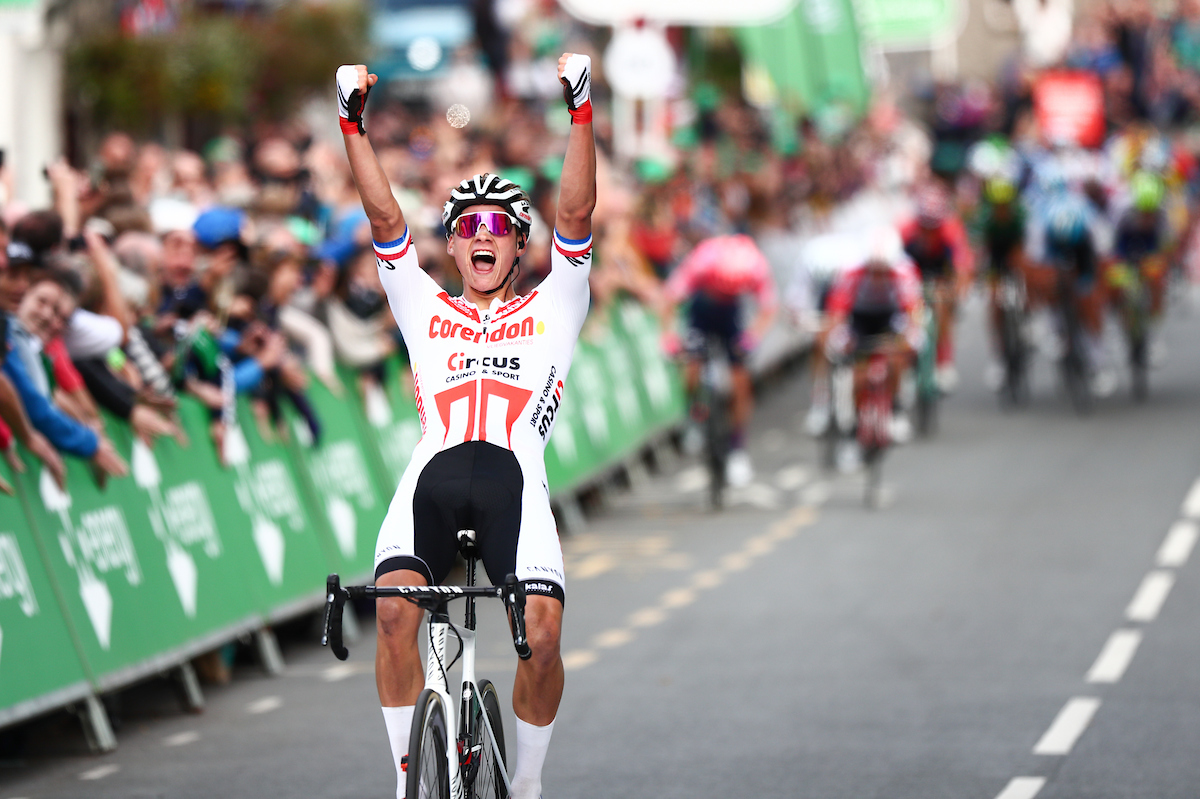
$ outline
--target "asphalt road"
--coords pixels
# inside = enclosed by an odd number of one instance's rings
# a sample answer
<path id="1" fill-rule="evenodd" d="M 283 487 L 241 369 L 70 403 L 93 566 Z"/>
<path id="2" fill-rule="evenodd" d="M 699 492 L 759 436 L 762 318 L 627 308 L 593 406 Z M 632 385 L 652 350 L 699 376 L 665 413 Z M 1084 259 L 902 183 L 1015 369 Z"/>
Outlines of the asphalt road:
<path id="1" fill-rule="evenodd" d="M 750 439 L 758 477 L 719 515 L 704 510 L 703 476 L 686 459 L 636 481 L 633 491 L 611 491 L 587 528 L 564 538 L 569 583 L 564 642 L 568 681 L 543 782 L 546 799 L 618 797 L 684 798 L 746 796 L 866 799 L 1195 799 L 1200 790 L 1200 580 L 1190 551 L 1196 532 L 1184 503 L 1200 472 L 1200 317 L 1175 309 L 1166 331 L 1171 358 L 1152 378 L 1151 400 L 1135 407 L 1125 386 L 1085 419 L 1075 417 L 1043 362 L 1029 407 L 1005 413 L 982 384 L 984 350 L 980 310 L 973 308 L 961 320 L 960 389 L 945 402 L 937 436 L 896 449 L 885 462 L 886 507 L 865 510 L 860 475 L 822 475 L 801 426 L 808 393 L 802 376 L 788 377 L 765 396 Z M 118 751 L 91 757 L 69 717 L 52 717 L 31 728 L 22 752 L 5 754 L 0 772 L 0 799 L 91 797 L 383 797 L 393 795 L 394 778 L 374 689 L 370 635 L 353 647 L 349 665 L 340 665 L 307 634 L 284 637 L 286 673 L 271 679 L 250 663 L 238 664 L 232 684 L 206 689 L 207 707 L 199 716 L 182 713 L 165 683 L 149 684 L 123 697 Z M 495 607 L 482 615 L 481 671 L 508 697 L 515 660 Z M 1200 490 L 1189 509 L 1200 517 Z"/>

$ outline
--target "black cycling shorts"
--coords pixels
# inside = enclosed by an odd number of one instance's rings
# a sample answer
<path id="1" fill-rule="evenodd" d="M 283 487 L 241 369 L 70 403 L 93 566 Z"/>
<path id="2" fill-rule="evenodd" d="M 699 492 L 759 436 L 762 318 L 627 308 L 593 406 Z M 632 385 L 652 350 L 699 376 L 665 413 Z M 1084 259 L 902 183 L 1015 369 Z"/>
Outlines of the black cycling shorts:
<path id="1" fill-rule="evenodd" d="M 454 566 L 458 552 L 457 531 L 468 529 L 476 531 L 476 546 L 489 579 L 498 586 L 509 573 L 517 573 L 517 548 L 522 519 L 523 474 L 516 457 L 512 451 L 484 441 L 468 441 L 434 455 L 420 472 L 412 499 L 413 521 L 413 554 L 388 557 L 376 566 L 375 579 L 386 573 L 406 569 L 422 573 L 431 586 L 443 583 Z M 527 593 L 548 595 L 564 601 L 563 588 L 553 581 L 523 580 Z"/>
<path id="2" fill-rule="evenodd" d="M 697 357 L 702 356 L 706 340 L 710 336 L 715 337 L 726 351 L 732 364 L 744 363 L 746 354 L 742 349 L 739 341 L 742 330 L 740 301 L 736 298 L 729 300 L 716 299 L 702 292 L 697 292 L 691 299 L 687 313 L 688 329 L 684 343 L 685 348 L 689 354 Z"/>

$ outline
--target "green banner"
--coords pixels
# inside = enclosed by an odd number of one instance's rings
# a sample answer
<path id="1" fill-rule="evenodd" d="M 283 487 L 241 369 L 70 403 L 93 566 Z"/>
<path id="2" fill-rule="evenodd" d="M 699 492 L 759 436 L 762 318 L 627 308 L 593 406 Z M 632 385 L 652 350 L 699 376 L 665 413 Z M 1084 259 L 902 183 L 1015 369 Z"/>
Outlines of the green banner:
<path id="1" fill-rule="evenodd" d="M 870 87 L 863 69 L 859 29 L 853 2 L 849 0 L 801 0 L 787 16 L 769 25 L 738 28 L 737 32 L 748 67 L 768 74 L 778 94 L 781 106 L 792 115 L 811 114 L 821 117 L 843 110 L 853 116 L 866 111 L 870 96 Z"/>
<path id="2" fill-rule="evenodd" d="M 928 48 L 932 42 L 952 34 L 959 20 L 961 0 L 858 0 L 857 5 L 862 31 L 865 38 L 886 49 Z"/>
<path id="3" fill-rule="evenodd" d="M 308 425 L 297 415 L 291 416 L 295 454 L 304 464 L 313 489 L 312 496 L 336 543 L 332 570 L 349 580 L 372 575 L 376 540 L 392 491 L 384 497 L 379 480 L 378 455 L 369 453 L 362 430 L 363 404 L 355 389 L 342 390 L 337 397 L 323 382 L 312 380 L 307 394 L 320 422 L 321 430 L 319 441 L 314 447 Z"/>
<path id="4" fill-rule="evenodd" d="M 0 726 L 34 715 L 44 710 L 77 700 L 90 692 L 87 676 L 58 598 L 44 565 L 42 553 L 26 522 L 26 511 L 19 497 L 0 494 Z M 0 477 L 13 484 L 13 477 L 7 463 L 0 459 Z"/>

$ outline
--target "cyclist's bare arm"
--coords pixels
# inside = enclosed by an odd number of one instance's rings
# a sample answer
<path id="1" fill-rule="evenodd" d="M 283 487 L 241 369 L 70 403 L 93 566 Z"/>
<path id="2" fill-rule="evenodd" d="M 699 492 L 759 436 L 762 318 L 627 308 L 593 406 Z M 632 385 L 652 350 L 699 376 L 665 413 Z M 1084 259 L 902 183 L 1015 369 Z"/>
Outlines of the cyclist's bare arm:
<path id="1" fill-rule="evenodd" d="M 596 151 L 591 121 L 582 121 L 578 113 L 573 113 L 574 118 L 569 135 L 560 187 L 560 192 L 555 224 L 556 229 L 562 237 L 574 240 L 584 240 L 592 234 L 591 216 L 596 204 L 597 189 L 596 174 Z M 587 57 L 565 52 L 559 60 L 558 75 L 568 94 L 582 82 L 584 94 L 573 103 L 569 101 L 572 111 L 576 111 L 575 105 L 587 105 L 590 118 L 590 64 L 578 61 Z"/>
<path id="2" fill-rule="evenodd" d="M 351 131 L 344 123 L 343 130 L 346 149 L 354 180 L 370 223 L 374 240 L 383 243 L 395 241 L 403 236 L 406 226 L 402 212 L 392 192 L 391 187 L 365 132 Z M 357 91 L 364 97 L 378 80 L 377 75 L 368 73 L 365 65 L 354 65 Z M 342 67 L 339 71 L 339 92 L 345 89 L 344 71 L 350 67 Z"/>

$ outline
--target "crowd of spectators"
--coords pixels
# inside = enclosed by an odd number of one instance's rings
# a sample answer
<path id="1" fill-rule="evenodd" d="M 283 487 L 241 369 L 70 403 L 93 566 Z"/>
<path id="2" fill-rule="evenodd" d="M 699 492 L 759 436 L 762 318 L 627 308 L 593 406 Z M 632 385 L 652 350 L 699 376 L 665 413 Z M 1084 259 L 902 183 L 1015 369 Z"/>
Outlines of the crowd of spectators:
<path id="1" fill-rule="evenodd" d="M 361 399 L 403 375 L 388 372 L 404 349 L 377 276 L 369 228 L 339 140 L 321 138 L 296 120 L 224 135 L 193 152 L 111 131 L 85 164 L 54 163 L 46 168 L 54 207 L 32 210 L 17 199 L 0 208 L 0 308 L 4 322 L 0 406 L 0 447 L 16 469 L 15 439 L 63 481 L 61 454 L 89 460 L 98 479 L 126 474 L 127 466 L 105 433 L 106 419 L 123 419 L 147 445 L 166 435 L 186 443 L 177 412 L 180 395 L 192 395 L 209 410 L 210 432 L 218 457 L 240 393 L 249 398 L 255 422 L 266 438 L 284 435 L 283 408 L 291 406 L 319 444 L 322 425 L 306 396 L 313 378 L 341 396 L 336 364 L 352 370 Z M 872 114 L 863 124 L 833 139 L 806 122 L 797 127 L 799 146 L 785 153 L 772 144 L 765 116 L 733 94 L 700 107 L 692 129 L 695 144 L 678 149 L 677 161 L 613 162 L 612 133 L 599 88 L 600 198 L 594 219 L 593 315 L 598 316 L 622 293 L 657 304 L 660 282 L 700 239 L 719 233 L 785 230 L 802 214 L 818 214 L 879 175 L 880 153 L 891 146 L 895 113 Z M 423 267 L 453 295 L 461 290 L 439 217 L 449 189 L 467 175 L 492 170 L 513 179 L 529 190 L 537 212 L 530 246 L 520 265 L 517 292 L 529 292 L 549 270 L 550 234 L 567 123 L 558 87 L 536 81 L 538 52 L 528 41 L 515 41 L 508 83 L 496 88 L 475 52 L 460 54 L 446 79 L 475 97 L 471 125 L 455 129 L 432 103 L 371 97 L 367 128 L 412 230 Z M 559 38 L 550 49 L 567 44 L 600 60 L 592 43 Z"/>

